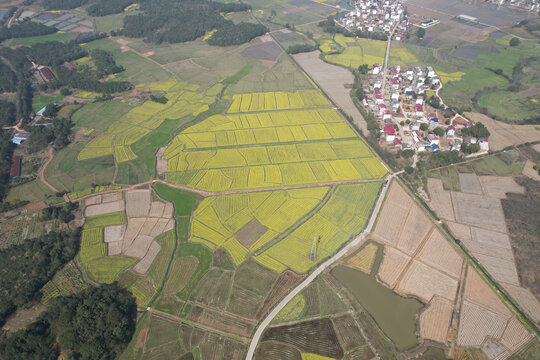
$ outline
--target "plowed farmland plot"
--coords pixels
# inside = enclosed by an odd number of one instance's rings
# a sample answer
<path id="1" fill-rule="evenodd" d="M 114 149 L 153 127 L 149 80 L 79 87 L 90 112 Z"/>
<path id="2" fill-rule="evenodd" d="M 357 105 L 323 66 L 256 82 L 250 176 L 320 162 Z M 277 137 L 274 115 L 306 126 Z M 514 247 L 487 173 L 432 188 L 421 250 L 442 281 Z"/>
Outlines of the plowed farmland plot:
<path id="1" fill-rule="evenodd" d="M 303 352 L 314 353 L 333 358 L 341 358 L 343 355 L 343 350 L 341 347 L 332 323 L 330 319 L 319 319 L 298 323 L 293 325 L 289 325 L 269 328 L 264 334 L 262 338 L 262 342 L 270 341 L 274 341 L 292 345 Z"/>
<path id="2" fill-rule="evenodd" d="M 215 191 L 260 188 L 362 179 L 380 179 L 386 174 L 386 170 L 365 144 L 317 90 L 303 90 L 296 92 L 276 92 L 235 95 L 233 102 L 226 115 L 215 115 L 182 131 L 168 146 L 163 156 L 168 160 L 168 180 L 174 183 L 204 190 Z"/>

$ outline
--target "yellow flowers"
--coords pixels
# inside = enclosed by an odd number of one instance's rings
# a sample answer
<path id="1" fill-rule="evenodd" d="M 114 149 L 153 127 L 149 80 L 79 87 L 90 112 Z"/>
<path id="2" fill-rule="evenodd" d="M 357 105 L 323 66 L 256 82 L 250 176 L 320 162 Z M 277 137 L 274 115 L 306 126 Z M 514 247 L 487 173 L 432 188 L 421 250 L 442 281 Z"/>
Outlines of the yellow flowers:
<path id="1" fill-rule="evenodd" d="M 141 86 L 154 91 L 165 91 L 168 100 L 167 105 L 151 101 L 146 101 L 140 106 L 134 108 L 111 125 L 105 133 L 100 135 L 87 144 L 85 148 L 78 154 L 78 160 L 90 159 L 113 154 L 117 162 L 124 162 L 133 160 L 137 158 L 130 146 L 161 125 L 165 119 L 179 119 L 188 115 L 196 116 L 209 109 L 208 105 L 213 103 L 216 99 L 196 92 L 200 86 L 174 80 L 145 84 Z"/>

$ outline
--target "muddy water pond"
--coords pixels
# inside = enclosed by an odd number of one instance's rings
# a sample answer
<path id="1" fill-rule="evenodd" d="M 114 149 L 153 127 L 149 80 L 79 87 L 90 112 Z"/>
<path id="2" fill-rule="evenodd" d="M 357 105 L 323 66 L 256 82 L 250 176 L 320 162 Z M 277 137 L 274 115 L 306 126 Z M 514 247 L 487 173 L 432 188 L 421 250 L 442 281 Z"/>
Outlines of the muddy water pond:
<path id="1" fill-rule="evenodd" d="M 412 347 L 418 344 L 418 339 L 415 334 L 416 326 L 415 317 L 419 310 L 424 305 L 416 299 L 401 297 L 376 281 L 375 276 L 377 272 L 380 261 L 377 261 L 371 275 L 369 275 L 348 266 L 340 265 L 331 270 L 331 274 L 351 293 L 362 307 L 372 316 L 383 331 L 394 343 L 399 350 L 404 350 Z M 383 253 L 380 247 L 378 253 Z"/>

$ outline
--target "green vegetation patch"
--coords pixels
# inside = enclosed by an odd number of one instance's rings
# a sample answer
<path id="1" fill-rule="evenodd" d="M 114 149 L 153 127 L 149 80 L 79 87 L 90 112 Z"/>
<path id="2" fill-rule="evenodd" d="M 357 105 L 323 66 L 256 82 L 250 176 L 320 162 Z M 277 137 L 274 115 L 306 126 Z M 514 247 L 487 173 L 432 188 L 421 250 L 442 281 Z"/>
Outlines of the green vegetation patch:
<path id="1" fill-rule="evenodd" d="M 83 230 L 82 233 L 81 248 L 79 254 L 79 259 L 83 264 L 99 258 L 106 255 L 107 251 L 107 247 L 103 240 L 103 228 L 93 228 L 91 229 Z"/>
<path id="2" fill-rule="evenodd" d="M 76 126 L 77 127 L 82 128 L 81 127 L 103 131 L 107 130 L 111 123 L 115 121 L 135 107 L 119 100 L 113 100 L 111 101 L 104 101 L 87 104 L 82 107 L 73 114 L 72 119 Z"/>
<path id="3" fill-rule="evenodd" d="M 104 256 L 100 258 L 85 264 L 88 275 L 97 282 L 109 284 L 116 280 L 121 273 L 128 269 L 136 263 L 138 259 L 125 256 Z"/>
<path id="4" fill-rule="evenodd" d="M 161 183 L 155 183 L 154 188 L 160 197 L 164 199 L 173 203 L 175 210 L 175 216 L 191 216 L 194 209 L 198 202 L 202 199 L 199 195 L 185 191 L 173 188 Z"/>
<path id="5" fill-rule="evenodd" d="M 537 117 L 540 112 L 540 96 L 521 96 L 517 93 L 508 91 L 499 91 L 495 92 L 489 93 L 479 99 L 479 106 L 486 109 L 487 113 L 493 116 L 497 119 L 501 119 L 514 122 L 526 120 L 535 117 Z"/>
<path id="6" fill-rule="evenodd" d="M 120 225 L 125 223 L 125 215 L 123 211 L 118 211 L 120 212 L 116 212 L 100 215 L 98 215 L 86 218 L 85 225 L 85 229 L 95 228 L 108 226 L 115 225 Z"/>

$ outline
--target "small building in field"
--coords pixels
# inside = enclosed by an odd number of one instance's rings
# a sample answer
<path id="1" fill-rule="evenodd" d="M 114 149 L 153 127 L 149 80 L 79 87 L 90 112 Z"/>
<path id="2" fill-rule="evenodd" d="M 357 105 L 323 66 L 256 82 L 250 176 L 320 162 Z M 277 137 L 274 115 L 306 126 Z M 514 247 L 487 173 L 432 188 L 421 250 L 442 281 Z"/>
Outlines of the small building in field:
<path id="1" fill-rule="evenodd" d="M 479 145 L 481 150 L 488 151 L 489 151 L 489 139 L 486 137 L 482 137 L 484 138 L 479 138 L 477 142 Z"/>
<path id="2" fill-rule="evenodd" d="M 18 145 L 27 140 L 30 136 L 30 134 L 25 132 L 16 132 L 12 139 L 11 140 L 12 143 L 18 144 Z"/>
<path id="3" fill-rule="evenodd" d="M 10 174 L 10 178 L 14 179 L 19 177 L 21 174 L 21 168 L 22 158 L 19 156 L 13 156 L 12 159 Z"/>
<path id="4" fill-rule="evenodd" d="M 449 126 L 448 127 L 446 131 L 446 136 L 449 137 L 454 137 L 455 135 L 455 127 L 451 125 Z"/>

